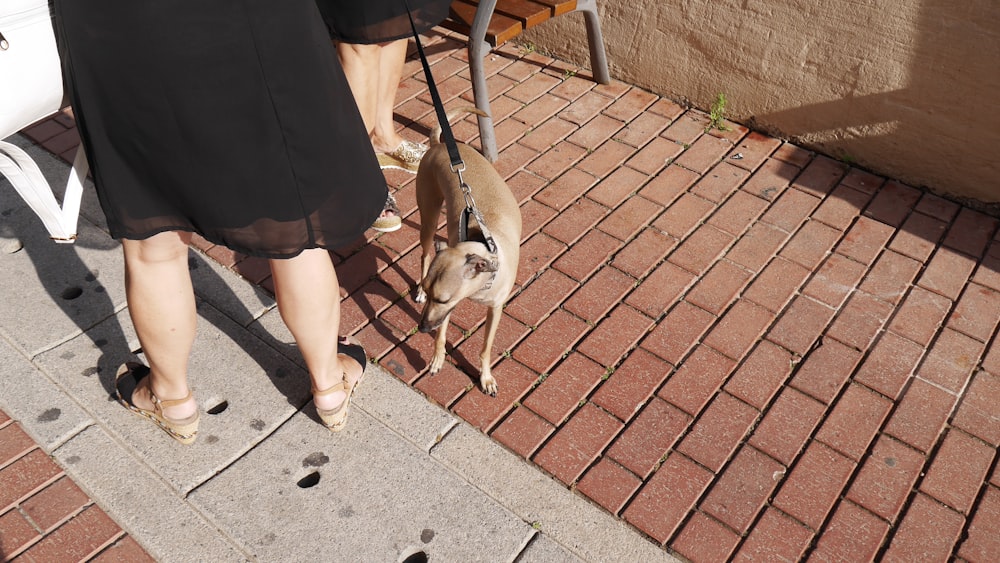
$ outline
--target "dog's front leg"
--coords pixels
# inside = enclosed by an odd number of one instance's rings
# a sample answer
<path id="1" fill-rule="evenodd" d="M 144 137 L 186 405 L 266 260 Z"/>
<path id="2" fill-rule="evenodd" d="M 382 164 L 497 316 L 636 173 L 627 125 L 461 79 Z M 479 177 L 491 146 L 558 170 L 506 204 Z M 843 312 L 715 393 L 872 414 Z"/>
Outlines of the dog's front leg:
<path id="1" fill-rule="evenodd" d="M 429 371 L 432 375 L 438 373 L 443 366 L 445 359 L 445 349 L 450 317 L 450 312 L 438 328 L 435 338 L 434 352 L 431 361 Z"/>
<path id="2" fill-rule="evenodd" d="M 496 381 L 491 372 L 492 352 L 495 337 L 502 313 L 502 304 L 488 308 L 485 328 L 486 330 L 483 346 L 480 356 L 481 367 L 480 384 L 483 391 L 491 396 L 495 397 L 498 390 L 498 386 Z"/>

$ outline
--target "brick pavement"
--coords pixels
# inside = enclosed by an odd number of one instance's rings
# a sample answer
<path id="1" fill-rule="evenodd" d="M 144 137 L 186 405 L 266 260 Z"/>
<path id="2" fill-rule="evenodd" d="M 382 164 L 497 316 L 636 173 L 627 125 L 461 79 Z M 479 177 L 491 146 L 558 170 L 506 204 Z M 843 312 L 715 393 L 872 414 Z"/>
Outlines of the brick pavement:
<path id="1" fill-rule="evenodd" d="M 690 560 L 1000 560 L 1000 467 L 1000 354 L 994 346 L 1000 314 L 1000 236 L 997 218 L 729 122 L 727 131 L 707 130 L 708 116 L 625 84 L 594 85 L 584 69 L 509 45 L 490 56 L 488 70 L 500 155 L 497 166 L 521 202 L 525 230 L 517 285 L 500 324 L 493 371 L 500 381 L 500 395 L 490 399 L 474 388 L 484 311 L 465 303 L 453 313 L 448 362 L 437 376 L 426 374 L 433 338 L 415 331 L 420 309 L 410 297 L 420 269 L 413 176 L 389 170 L 387 177 L 406 216 L 402 230 L 363 240 L 334 254 L 344 291 L 343 330 L 355 334 L 388 371 L 675 554 Z M 463 39 L 434 36 L 432 66 L 449 108 L 472 103 Z M 433 122 L 433 112 L 417 61 L 405 68 L 397 112 L 407 138 L 423 140 Z M 71 156 L 77 137 L 69 114 L 31 128 L 28 135 L 63 157 Z M 273 290 L 266 263 L 200 242 L 198 248 L 266 289 Z M 26 531 L 17 549 L 39 549 L 58 533 L 10 521 L 29 514 L 22 496 L 6 504 L 0 522 Z M 470 118 L 453 125 L 458 139 L 473 141 L 479 132 Z M 26 443 L 24 451 L 4 456 L 25 464 L 47 457 Z M 57 480 L 61 472 L 52 466 L 31 490 Z M 93 510 L 82 497 L 72 523 Z M 128 537 L 111 531 L 107 543 L 129 544 Z"/>

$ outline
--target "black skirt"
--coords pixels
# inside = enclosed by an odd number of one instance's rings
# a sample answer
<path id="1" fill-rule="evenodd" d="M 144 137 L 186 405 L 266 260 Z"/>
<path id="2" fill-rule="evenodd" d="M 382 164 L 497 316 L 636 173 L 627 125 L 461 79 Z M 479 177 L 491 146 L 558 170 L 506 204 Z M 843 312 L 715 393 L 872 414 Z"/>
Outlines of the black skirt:
<path id="1" fill-rule="evenodd" d="M 55 7 L 71 101 L 109 228 L 115 238 L 142 239 L 167 230 L 195 231 L 210 241 L 249 255 L 268 257 L 291 257 L 308 248 L 335 248 L 357 239 L 381 212 L 388 192 L 357 108 L 314 0 L 155 0 L 56 0 Z"/>
<path id="2" fill-rule="evenodd" d="M 316 0 L 330 31 L 330 36 L 337 41 L 355 44 L 367 44 L 382 43 L 413 36 L 407 12 L 408 4 L 418 33 L 423 33 L 437 25 L 447 17 L 451 0 L 405 0 L 359 0 Z"/>

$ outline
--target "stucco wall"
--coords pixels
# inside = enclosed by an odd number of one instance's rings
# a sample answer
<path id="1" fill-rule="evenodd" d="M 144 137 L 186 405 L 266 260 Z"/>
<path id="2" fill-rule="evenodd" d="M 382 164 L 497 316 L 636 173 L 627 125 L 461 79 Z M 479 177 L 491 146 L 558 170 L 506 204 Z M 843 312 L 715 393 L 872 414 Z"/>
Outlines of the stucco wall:
<path id="1" fill-rule="evenodd" d="M 906 182 L 951 196 L 991 203 L 1000 200 L 1000 0 L 597 0 L 613 77 L 707 111 L 720 91 L 728 96 L 727 118 Z M 588 67 L 586 40 L 582 15 L 570 14 L 538 26 L 521 37 L 540 49 Z"/>

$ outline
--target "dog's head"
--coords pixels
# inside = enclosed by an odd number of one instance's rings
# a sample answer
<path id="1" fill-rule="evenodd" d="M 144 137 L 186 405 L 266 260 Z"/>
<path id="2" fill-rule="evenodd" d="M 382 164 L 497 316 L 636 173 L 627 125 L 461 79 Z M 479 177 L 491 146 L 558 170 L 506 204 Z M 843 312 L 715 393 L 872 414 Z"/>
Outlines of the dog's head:
<path id="1" fill-rule="evenodd" d="M 497 270 L 497 256 L 486 251 L 485 244 L 474 242 L 463 242 L 449 248 L 441 243 L 437 244 L 437 252 L 421 285 L 426 297 L 426 301 L 419 327 L 420 332 L 428 332 L 438 328 L 450 312 L 465 298 L 473 297 L 478 293 L 490 289 Z"/>

